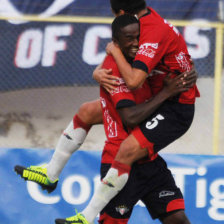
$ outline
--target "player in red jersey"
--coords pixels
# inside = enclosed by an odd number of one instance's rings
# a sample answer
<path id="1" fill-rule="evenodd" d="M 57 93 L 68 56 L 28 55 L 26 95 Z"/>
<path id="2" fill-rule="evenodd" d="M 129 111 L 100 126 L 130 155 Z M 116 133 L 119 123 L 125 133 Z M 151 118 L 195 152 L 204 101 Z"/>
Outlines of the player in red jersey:
<path id="1" fill-rule="evenodd" d="M 145 80 L 150 72 L 149 81 L 153 94 L 157 94 L 161 89 L 163 85 L 163 80 L 166 75 L 171 72 L 178 75 L 185 71 L 189 71 L 192 67 L 190 56 L 188 53 L 186 44 L 182 36 L 178 30 L 157 14 L 152 8 L 147 7 L 144 0 L 135 1 L 133 0 L 111 0 L 111 7 L 115 14 L 123 14 L 125 13 L 134 14 L 139 18 L 140 28 L 139 49 L 132 65 L 128 64 L 118 47 L 112 42 L 107 48 L 108 52 L 112 54 L 126 83 L 129 88 L 138 88 Z M 187 131 L 191 124 L 193 119 L 195 98 L 200 96 L 196 85 L 195 85 L 187 91 L 180 94 L 165 103 L 154 115 L 149 117 L 146 121 L 139 125 L 125 141 L 115 159 L 130 166 L 138 158 L 137 154 L 143 149 L 147 149 L 149 156 L 154 154 L 172 142 L 177 139 Z"/>
<path id="2" fill-rule="evenodd" d="M 112 54 L 118 66 L 119 70 L 129 88 L 139 88 L 144 82 L 149 73 L 151 74 L 150 81 L 153 93 L 156 94 L 163 86 L 163 79 L 169 72 L 173 72 L 177 75 L 184 71 L 189 71 L 191 68 L 191 62 L 184 39 L 175 28 L 163 19 L 151 8 L 147 8 L 144 0 L 111 0 L 111 5 L 112 9 L 116 15 L 128 13 L 139 17 L 140 27 L 139 50 L 133 63 L 132 66 L 127 62 L 120 49 L 114 43 L 110 44 L 107 48 L 108 53 Z M 194 114 L 194 106 L 195 98 L 199 96 L 198 88 L 195 85 L 187 91 L 165 102 L 155 113 L 151 115 L 137 127 L 130 134 L 122 143 L 113 163 L 103 180 L 99 185 L 98 189 L 102 189 L 103 194 L 99 191 L 94 195 L 88 208 L 88 213 L 85 214 L 87 218 L 95 215 L 124 187 L 127 182 L 131 166 L 134 162 L 146 156 L 150 158 L 154 157 L 159 151 L 183 135 L 189 128 L 193 120 Z M 180 217 L 180 223 L 189 223 L 181 212 L 176 212 Z"/>
<path id="3" fill-rule="evenodd" d="M 126 186 L 102 211 L 99 222 L 104 224 L 127 223 L 134 205 L 140 198 L 146 205 L 148 210 L 153 218 L 159 218 L 165 224 L 181 223 L 179 216 L 187 222 L 184 223 L 189 223 L 184 211 L 184 203 L 182 195 L 180 191 L 176 186 L 170 171 L 167 169 L 165 161 L 159 156 L 156 153 L 153 157 L 138 161 L 133 167 L 131 171 L 130 177 Z M 161 104 L 164 100 L 178 92 L 174 86 L 164 87 L 151 101 L 145 102 L 151 98 L 152 94 L 147 81 L 144 82 L 141 87 L 133 91 L 130 91 L 121 77 L 116 64 L 112 56 L 107 56 L 103 64 L 103 68 L 112 68 L 114 76 L 119 78 L 119 86 L 113 91 L 109 93 L 101 86 L 100 93 L 105 131 L 107 138 L 102 156 L 101 173 L 101 177 L 103 178 L 112 164 L 112 168 L 116 173 L 115 165 L 120 167 L 120 179 L 127 179 L 127 171 L 129 172 L 130 168 L 124 164 L 113 162 L 122 141 L 127 138 L 131 130 L 130 127 L 136 125 L 142 121 L 155 111 Z M 135 17 L 128 15 L 124 15 L 114 20 L 112 27 L 113 38 L 119 45 L 126 58 L 133 58 L 138 48 L 138 42 L 139 30 L 138 21 Z M 89 210 L 93 209 L 98 210 L 100 205 L 94 199 L 90 204 L 82 213 L 86 219 L 80 214 L 66 219 L 57 219 L 55 224 L 76 223 L 91 223 L 96 216 L 89 216 Z M 114 187 L 113 182 L 103 179 L 104 184 L 104 188 L 100 188 L 96 193 L 99 197 L 99 201 L 102 201 L 101 194 L 108 188 Z M 170 193 L 170 197 L 162 197 L 165 191 Z M 106 194 L 103 199 L 108 200 Z M 132 117 L 137 117 L 137 119 L 132 119 Z"/>
<path id="4" fill-rule="evenodd" d="M 92 125 L 102 123 L 102 114 L 100 104 L 100 100 L 94 100 L 96 101 L 88 102 L 82 104 L 77 113 L 64 131 L 60 137 L 55 149 L 55 151 L 49 163 L 42 167 L 38 166 L 34 166 L 26 167 L 19 165 L 15 166 L 15 170 L 20 176 L 26 180 L 33 181 L 41 185 L 43 189 L 47 189 L 50 193 L 56 188 L 58 181 L 59 175 L 67 162 L 71 156 L 80 146 L 84 141 Z M 109 91 L 112 91 L 114 87 L 109 84 L 115 84 L 117 79 L 117 78 L 113 76 L 107 74 L 111 71 L 111 67 L 107 69 L 103 69 L 97 70 L 97 74 L 102 74 L 99 82 Z M 154 85 L 153 91 L 156 92 L 160 89 L 162 84 L 162 79 L 159 84 Z M 114 10 L 117 15 L 120 13 L 120 10 Z M 152 45 L 152 48 L 156 47 L 156 45 Z M 153 81 L 151 77 L 151 86 Z M 158 75 L 155 76 L 158 80 Z M 162 66 L 161 62 L 159 67 Z M 184 97 L 185 93 L 182 94 Z"/>

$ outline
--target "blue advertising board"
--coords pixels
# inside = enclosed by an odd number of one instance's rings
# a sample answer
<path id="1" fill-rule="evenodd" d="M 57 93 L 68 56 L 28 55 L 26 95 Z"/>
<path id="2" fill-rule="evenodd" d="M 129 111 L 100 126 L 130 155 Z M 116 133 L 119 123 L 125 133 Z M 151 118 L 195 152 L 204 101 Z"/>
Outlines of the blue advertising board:
<path id="1" fill-rule="evenodd" d="M 47 163 L 53 154 L 53 150 L 43 149 L 10 149 L 0 148 L 0 190 L 1 194 L 0 201 L 0 223 L 8 224 L 12 224 L 16 223 L 21 224 L 37 224 L 41 223 L 45 224 L 54 223 L 55 218 L 67 217 L 75 214 L 75 209 L 81 211 L 88 203 L 93 193 L 99 178 L 100 156 L 101 152 L 81 151 L 76 152 L 65 167 L 60 177 L 59 183 L 56 190 L 50 194 L 43 192 L 34 182 L 25 182 L 18 176 L 13 171 L 14 166 L 18 164 L 26 166 Z M 203 224 L 220 224 L 224 223 L 224 160 L 224 156 L 189 155 L 170 154 L 162 154 L 173 174 L 177 184 L 181 189 L 185 197 L 186 209 L 187 214 L 192 223 Z M 152 221 L 143 204 L 140 202 L 136 205 L 129 222 L 130 224 L 139 223 L 139 219 L 143 223 L 159 223 L 158 220 Z"/>
<path id="2" fill-rule="evenodd" d="M 92 78 L 92 73 L 96 66 L 102 62 L 106 54 L 105 48 L 107 43 L 111 40 L 111 26 L 108 24 L 71 23 L 32 22 L 14 25 L 2 20 L 0 23 L 0 47 L 1 51 L 0 64 L 0 91 L 10 91 L 31 88 L 40 88 L 66 86 L 78 86 L 94 85 L 98 84 Z M 195 63 L 199 76 L 213 76 L 214 72 L 215 48 L 215 29 L 207 28 L 186 27 L 185 29 L 178 27 L 185 39 L 190 53 Z"/>
<path id="3" fill-rule="evenodd" d="M 96 85 L 96 83 L 92 78 L 92 72 L 95 67 L 102 62 L 106 54 L 105 49 L 106 44 L 111 40 L 111 30 L 110 25 L 106 24 L 72 23 L 58 23 L 42 22 L 18 21 L 12 20 L 0 20 L 0 46 L 1 50 L 0 65 L 0 91 L 11 91 L 30 88 L 40 88 L 66 86 L 89 85 Z M 35 3 L 31 0 L 24 1 L 20 0 L 4 0 L 4 4 L 0 4 L 0 16 L 8 15 L 19 16 L 29 14 L 34 14 L 40 17 L 45 18 L 58 15 L 73 16 L 108 16 L 112 17 L 109 1 L 101 0 L 68 0 L 64 1 L 58 0 L 36 0 Z M 199 76 L 213 76 L 214 72 L 215 48 L 215 29 L 208 27 L 178 27 L 186 42 L 190 53 L 197 69 Z M 203 22 L 210 21 L 217 21 L 218 9 L 218 0 L 208 1 L 202 1 L 192 0 L 184 1 L 172 0 L 150 1 L 145 1 L 166 19 L 187 20 L 203 20 Z"/>

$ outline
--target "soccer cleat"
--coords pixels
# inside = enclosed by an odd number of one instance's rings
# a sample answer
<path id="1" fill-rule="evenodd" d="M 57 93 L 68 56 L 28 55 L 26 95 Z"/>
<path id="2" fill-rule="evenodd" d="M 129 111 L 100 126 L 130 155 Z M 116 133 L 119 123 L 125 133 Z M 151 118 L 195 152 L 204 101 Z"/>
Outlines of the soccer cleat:
<path id="1" fill-rule="evenodd" d="M 42 187 L 43 190 L 47 190 L 49 194 L 50 193 L 55 190 L 56 187 L 58 182 L 58 179 L 53 182 L 47 177 L 47 168 L 46 168 L 43 166 L 34 166 L 26 167 L 28 168 L 18 165 L 17 164 L 14 168 L 15 172 L 20 175 L 23 179 L 27 181 L 27 180 L 32 181 L 38 184 Z"/>
<path id="2" fill-rule="evenodd" d="M 89 224 L 87 220 L 85 218 L 81 213 L 77 213 L 77 214 L 68 218 L 64 219 L 57 219 L 55 220 L 55 224 Z"/>

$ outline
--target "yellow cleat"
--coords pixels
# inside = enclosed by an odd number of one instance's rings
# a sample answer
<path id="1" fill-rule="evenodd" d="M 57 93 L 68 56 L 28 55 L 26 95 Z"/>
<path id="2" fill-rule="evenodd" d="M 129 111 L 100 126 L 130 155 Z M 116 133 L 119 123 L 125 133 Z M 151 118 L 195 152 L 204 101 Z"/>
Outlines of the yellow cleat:
<path id="1" fill-rule="evenodd" d="M 51 181 L 50 180 L 47 175 L 47 168 L 39 166 L 34 166 L 26 167 L 28 168 L 18 165 L 17 164 L 14 168 L 15 172 L 21 176 L 25 181 L 30 180 L 28 181 L 32 181 L 38 184 L 42 187 L 43 190 L 46 190 L 45 189 L 50 193 L 55 190 L 56 187 L 58 182 L 58 179 L 53 182 Z"/>
<path id="2" fill-rule="evenodd" d="M 55 220 L 55 224 L 89 224 L 88 222 L 85 218 L 81 213 L 77 213 L 76 215 L 69 217 L 65 219 L 57 219 Z"/>

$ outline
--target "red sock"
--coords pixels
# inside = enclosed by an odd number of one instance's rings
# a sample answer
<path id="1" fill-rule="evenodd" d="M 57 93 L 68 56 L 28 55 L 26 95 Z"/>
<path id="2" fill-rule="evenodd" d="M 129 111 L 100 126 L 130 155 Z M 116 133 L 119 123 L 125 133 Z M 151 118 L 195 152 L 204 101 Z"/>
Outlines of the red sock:
<path id="1" fill-rule="evenodd" d="M 117 169 L 118 171 L 118 176 L 123 175 L 121 174 L 128 173 L 129 175 L 131 168 L 132 167 L 126 164 L 121 163 L 118 161 L 114 160 L 111 167 Z"/>
<path id="2" fill-rule="evenodd" d="M 77 114 L 73 117 L 73 123 L 74 129 L 79 128 L 83 128 L 87 133 L 90 129 L 92 125 L 89 125 L 84 122 L 79 118 Z"/>

